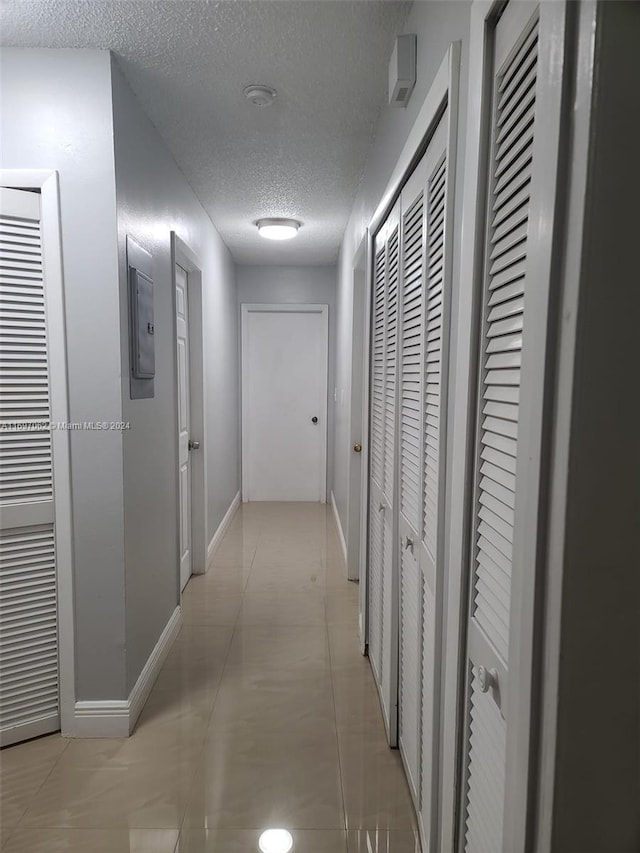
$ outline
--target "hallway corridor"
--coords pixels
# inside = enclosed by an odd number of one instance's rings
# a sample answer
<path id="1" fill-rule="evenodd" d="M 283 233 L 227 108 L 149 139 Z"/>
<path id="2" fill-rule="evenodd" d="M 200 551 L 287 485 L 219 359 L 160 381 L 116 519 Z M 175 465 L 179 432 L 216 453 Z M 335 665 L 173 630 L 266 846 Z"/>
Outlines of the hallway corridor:
<path id="1" fill-rule="evenodd" d="M 414 853 L 419 850 L 414 832 L 415 820 L 398 752 L 388 749 L 369 661 L 360 655 L 357 638 L 358 584 L 347 583 L 331 508 L 323 504 L 243 504 L 225 535 L 208 574 L 191 578 L 183 597 L 184 623 L 130 740 L 66 740 L 56 734 L 2 751 L 2 853 L 254 853 L 261 831 L 273 826 L 291 829 L 294 853 Z"/>

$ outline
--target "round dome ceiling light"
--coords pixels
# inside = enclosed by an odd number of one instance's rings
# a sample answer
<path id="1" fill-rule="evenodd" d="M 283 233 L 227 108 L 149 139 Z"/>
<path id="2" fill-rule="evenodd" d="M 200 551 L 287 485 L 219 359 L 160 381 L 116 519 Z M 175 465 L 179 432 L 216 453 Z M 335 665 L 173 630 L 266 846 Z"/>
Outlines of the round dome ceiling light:
<path id="1" fill-rule="evenodd" d="M 275 828 L 265 830 L 260 836 L 258 842 L 261 853 L 289 853 L 293 846 L 293 838 L 290 832 L 284 829 Z"/>
<path id="2" fill-rule="evenodd" d="M 262 84 L 250 84 L 243 89 L 245 96 L 253 105 L 261 107 L 268 106 L 272 104 L 277 94 L 276 90 L 269 86 Z"/>
<path id="3" fill-rule="evenodd" d="M 256 224 L 259 232 L 262 237 L 273 240 L 287 240 L 295 237 L 301 224 L 297 220 L 280 218 L 259 219 Z"/>

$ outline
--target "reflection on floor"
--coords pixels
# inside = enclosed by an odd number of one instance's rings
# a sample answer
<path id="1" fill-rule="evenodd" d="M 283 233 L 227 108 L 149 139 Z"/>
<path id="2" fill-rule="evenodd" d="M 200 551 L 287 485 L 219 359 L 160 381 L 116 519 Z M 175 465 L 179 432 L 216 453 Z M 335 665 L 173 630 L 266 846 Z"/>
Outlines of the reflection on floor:
<path id="1" fill-rule="evenodd" d="M 243 506 L 234 519 L 207 575 L 192 578 L 183 597 L 184 625 L 156 683 L 133 736 L 126 740 L 65 740 L 55 735 L 2 751 L 1 809 L 3 853 L 238 853 L 257 853 L 260 833 L 269 827 L 286 828 L 294 838 L 294 853 L 416 853 L 415 820 L 398 752 L 388 749 L 368 661 L 360 656 L 357 638 L 357 585 L 347 583 L 331 511 L 318 504 L 252 504 Z"/>

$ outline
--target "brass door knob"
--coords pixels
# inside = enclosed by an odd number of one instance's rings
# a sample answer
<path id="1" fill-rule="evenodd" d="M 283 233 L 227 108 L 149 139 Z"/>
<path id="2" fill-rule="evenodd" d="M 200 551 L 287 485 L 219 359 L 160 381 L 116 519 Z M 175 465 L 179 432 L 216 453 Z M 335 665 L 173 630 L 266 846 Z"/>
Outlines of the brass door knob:
<path id="1" fill-rule="evenodd" d="M 362 445 L 360 443 L 356 443 L 353 448 L 356 453 L 360 453 L 362 449 Z"/>

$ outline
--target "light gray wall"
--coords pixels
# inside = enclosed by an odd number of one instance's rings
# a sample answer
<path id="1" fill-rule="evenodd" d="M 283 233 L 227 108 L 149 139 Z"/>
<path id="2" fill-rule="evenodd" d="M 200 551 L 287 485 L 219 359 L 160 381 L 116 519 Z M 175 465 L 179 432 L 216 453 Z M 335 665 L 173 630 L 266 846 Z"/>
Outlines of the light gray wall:
<path id="1" fill-rule="evenodd" d="M 203 315 L 207 415 L 208 543 L 214 534 L 239 489 L 238 331 L 234 263 L 227 249 L 164 144 L 137 101 L 114 59 L 113 64 L 113 101 L 120 282 L 120 315 L 122 371 L 121 381 L 123 418 L 132 428 L 124 433 L 124 488 L 126 567 L 127 686 L 130 692 L 177 603 L 177 509 L 176 476 L 177 467 L 175 417 L 177 405 L 174 372 L 175 353 L 170 232 L 174 229 L 198 257 L 202 265 Z M 143 245 L 153 255 L 156 362 L 155 395 L 152 399 L 131 400 L 129 393 L 129 362 L 126 248 L 127 233 Z"/>
<path id="2" fill-rule="evenodd" d="M 73 500 L 76 691 L 77 700 L 126 699 L 178 600 L 177 591 L 177 535 L 174 366 L 169 232 L 174 229 L 202 260 L 208 433 L 208 540 L 212 537 L 239 488 L 238 328 L 234 262 L 206 214 L 129 89 L 107 51 L 2 48 L 2 90 L 2 168 L 55 169 L 59 171 L 63 253 L 70 416 L 72 421 L 130 421 L 130 431 L 74 431 L 70 432 Z M 137 238 L 154 256 L 157 373 L 154 400 L 130 401 L 125 242 L 127 232 Z"/>
<path id="3" fill-rule="evenodd" d="M 353 259 L 400 155 L 402 149 L 448 47 L 454 41 L 462 40 L 459 118 L 458 172 L 456 191 L 456 219 L 454 235 L 454 279 L 458 275 L 459 241 L 461 223 L 462 169 L 464 150 L 468 54 L 469 15 L 470 3 L 465 1 L 433 0 L 433 2 L 415 2 L 403 28 L 403 32 L 417 34 L 417 82 L 407 109 L 387 107 L 383 110 L 362 182 L 356 198 L 342 244 L 338 263 L 336 380 L 338 403 L 335 414 L 335 435 L 333 465 L 333 488 L 344 533 L 348 535 L 347 512 L 348 469 L 350 452 L 349 411 L 352 346 L 352 275 Z"/>
<path id="4" fill-rule="evenodd" d="M 238 297 L 239 306 L 243 303 L 293 303 L 328 304 L 329 310 L 328 410 L 327 481 L 327 500 L 329 500 L 333 484 L 331 460 L 334 454 L 333 442 L 335 433 L 334 416 L 335 363 L 336 359 L 336 266 L 261 266 L 239 265 L 237 269 Z M 240 322 L 240 309 L 238 309 L 238 322 Z"/>
<path id="5" fill-rule="evenodd" d="M 3 168 L 54 169 L 59 171 L 70 417 L 72 421 L 120 421 L 122 417 L 115 186 L 109 53 L 100 51 L 2 48 L 1 67 L 2 164 Z M 122 434 L 114 431 L 74 431 L 70 432 L 74 547 L 74 582 L 76 625 L 76 683 L 78 699 L 118 699 L 126 696 Z"/>

